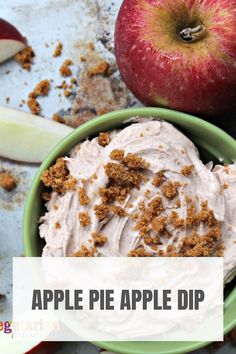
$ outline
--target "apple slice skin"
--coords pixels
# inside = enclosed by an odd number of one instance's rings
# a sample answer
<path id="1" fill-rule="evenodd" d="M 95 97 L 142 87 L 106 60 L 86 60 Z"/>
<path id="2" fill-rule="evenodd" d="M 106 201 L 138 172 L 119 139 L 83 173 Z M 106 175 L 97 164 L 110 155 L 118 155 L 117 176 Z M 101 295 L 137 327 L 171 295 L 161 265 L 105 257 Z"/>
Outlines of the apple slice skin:
<path id="1" fill-rule="evenodd" d="M 22 50 L 27 46 L 27 42 L 26 38 L 22 36 L 20 32 L 12 25 L 8 22 L 0 18 L 0 63 L 10 58 Z"/>
<path id="2" fill-rule="evenodd" d="M 8 108 L 0 107 L 0 156 L 9 159 L 22 162 L 33 163 L 41 163 L 52 149 L 67 135 L 73 131 L 73 129 L 65 125 L 37 116 L 20 111 Z"/>

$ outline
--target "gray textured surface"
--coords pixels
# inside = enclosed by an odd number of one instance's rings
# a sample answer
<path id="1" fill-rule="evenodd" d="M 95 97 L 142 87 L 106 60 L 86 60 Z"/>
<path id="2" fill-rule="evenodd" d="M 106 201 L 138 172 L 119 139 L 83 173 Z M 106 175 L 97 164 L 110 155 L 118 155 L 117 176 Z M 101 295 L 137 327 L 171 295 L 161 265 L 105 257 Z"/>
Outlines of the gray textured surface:
<path id="1" fill-rule="evenodd" d="M 113 1 L 105 0 L 53 0 L 42 0 L 38 2 L 31 0 L 0 0 L 1 17 L 15 24 L 28 39 L 36 53 L 35 64 L 32 68 L 31 72 L 23 71 L 15 61 L 11 60 L 0 66 L 0 105 L 28 111 L 26 104 L 19 108 L 22 99 L 26 99 L 28 94 L 41 79 L 54 79 L 53 87 L 62 82 L 58 70 L 64 59 L 70 58 L 74 61 L 73 74 L 77 75 L 80 69 L 79 58 L 81 54 L 81 42 L 94 42 L 99 53 L 105 58 L 111 59 L 114 55 L 111 51 L 115 16 L 122 0 Z M 12 163 L 0 159 L 0 171 L 4 169 L 12 171 L 18 180 L 18 185 L 16 190 L 11 193 L 0 190 L 0 293 L 6 294 L 6 300 L 0 302 L 0 320 L 9 320 L 11 316 L 11 297 L 12 289 L 11 256 L 21 256 L 23 252 L 21 230 L 23 210 L 23 205 L 33 177 L 38 166 Z M 42 114 L 49 119 L 58 110 L 68 111 L 72 102 L 63 96 L 59 97 L 57 90 L 52 90 L 47 98 L 39 101 L 42 106 Z M 94 354 L 98 352 L 97 348 L 87 343 L 67 343 L 57 354 Z M 62 57 L 56 59 L 51 56 L 58 40 L 63 42 L 64 48 Z M 222 125 L 236 137 L 236 130 L 232 117 L 228 119 L 224 117 Z M 219 350 L 217 354 L 225 353 L 232 354 L 236 352 L 236 348 L 228 344 Z M 9 105 L 6 102 L 6 97 L 10 97 Z M 204 349 L 198 354 L 207 353 Z M 10 73 L 6 74 L 9 69 Z"/>

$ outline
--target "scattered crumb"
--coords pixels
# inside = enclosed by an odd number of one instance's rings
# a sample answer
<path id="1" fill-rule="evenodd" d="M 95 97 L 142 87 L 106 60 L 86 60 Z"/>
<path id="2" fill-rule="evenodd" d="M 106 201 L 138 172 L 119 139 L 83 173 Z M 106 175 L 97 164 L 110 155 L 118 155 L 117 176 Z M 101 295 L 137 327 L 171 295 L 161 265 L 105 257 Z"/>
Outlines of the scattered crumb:
<path id="1" fill-rule="evenodd" d="M 160 217 L 155 217 L 152 221 L 151 223 L 152 229 L 154 232 L 158 234 L 158 233 L 163 232 L 166 226 L 167 222 L 167 218 L 166 217 L 158 216 Z"/>
<path id="2" fill-rule="evenodd" d="M 11 191 L 16 188 L 17 184 L 16 178 L 9 172 L 3 171 L 5 172 L 0 172 L 0 187 L 1 187 L 8 191 Z"/>
<path id="3" fill-rule="evenodd" d="M 60 229 L 61 227 L 60 223 L 57 221 L 55 224 L 55 229 Z"/>
<path id="4" fill-rule="evenodd" d="M 81 62 L 86 62 L 87 60 L 88 59 L 84 56 L 81 56 L 80 59 Z"/>
<path id="5" fill-rule="evenodd" d="M 120 217 L 123 217 L 127 215 L 126 211 L 121 207 L 116 205 L 112 205 L 110 208 L 111 212 L 113 212 L 115 214 Z"/>
<path id="6" fill-rule="evenodd" d="M 86 212 L 79 212 L 78 216 L 81 226 L 84 227 L 88 226 L 91 222 L 91 219 L 88 213 Z"/>
<path id="7" fill-rule="evenodd" d="M 15 58 L 21 65 L 23 69 L 30 71 L 32 63 L 33 63 L 33 59 L 35 56 L 35 54 L 32 48 L 32 47 L 29 46 L 25 48 L 20 52 L 16 54 Z"/>
<path id="8" fill-rule="evenodd" d="M 153 179 L 152 184 L 157 187 L 161 186 L 164 181 L 164 176 L 163 171 L 158 172 L 160 173 L 155 174 L 154 178 Z"/>
<path id="9" fill-rule="evenodd" d="M 107 237 L 99 233 L 95 232 L 93 234 L 92 232 L 92 237 L 94 241 L 95 246 L 103 246 L 107 241 Z"/>
<path id="10" fill-rule="evenodd" d="M 63 193 L 67 191 L 68 190 L 73 188 L 77 182 L 76 179 L 71 176 L 65 162 L 64 158 L 58 158 L 55 164 L 45 171 L 44 171 L 42 175 L 41 180 L 44 184 L 46 187 L 50 187 L 53 191 L 55 191 L 59 193 Z"/>
<path id="11" fill-rule="evenodd" d="M 94 49 L 95 51 L 95 47 L 93 43 L 91 42 L 89 43 L 88 44 L 88 48 L 93 51 Z"/>
<path id="12" fill-rule="evenodd" d="M 61 55 L 62 53 L 63 48 L 63 44 L 60 42 L 59 42 L 56 47 L 53 54 L 53 57 L 57 57 Z"/>
<path id="13" fill-rule="evenodd" d="M 116 150 L 113 150 L 110 154 L 110 158 L 113 160 L 119 161 L 123 161 L 124 155 L 124 150 L 114 149 Z"/>
<path id="14" fill-rule="evenodd" d="M 89 204 L 90 200 L 88 196 L 87 195 L 85 188 L 80 188 L 78 193 L 79 201 L 82 206 L 87 205 Z"/>
<path id="15" fill-rule="evenodd" d="M 110 142 L 110 138 L 108 133 L 102 132 L 100 134 L 99 132 L 98 143 L 98 144 L 104 147 L 108 145 Z"/>
<path id="16" fill-rule="evenodd" d="M 145 169 L 143 168 L 147 169 L 149 167 L 149 163 L 145 161 L 142 157 L 140 157 L 137 155 L 130 153 L 128 153 L 121 162 L 129 168 L 132 169 L 141 169 L 139 168 Z"/>
<path id="17" fill-rule="evenodd" d="M 152 255 L 149 252 L 145 251 L 143 247 L 140 247 L 136 249 L 130 251 L 128 255 L 130 257 L 149 257 Z"/>
<path id="18" fill-rule="evenodd" d="M 39 115 L 41 111 L 41 108 L 38 101 L 34 98 L 29 98 L 27 102 L 27 104 L 32 114 Z"/>
<path id="19" fill-rule="evenodd" d="M 162 188 L 162 192 L 164 196 L 168 199 L 172 199 L 171 200 L 175 198 L 176 197 L 178 193 L 178 189 L 176 188 L 180 185 L 177 183 L 168 182 L 164 184 Z"/>
<path id="20" fill-rule="evenodd" d="M 52 118 L 54 121 L 60 123 L 65 124 L 65 122 L 64 118 L 57 114 L 54 114 Z"/>
<path id="21" fill-rule="evenodd" d="M 93 66 L 88 68 L 87 72 L 87 76 L 90 78 L 96 75 L 107 75 L 110 66 L 108 62 L 104 61 L 101 62 Z"/>
<path id="22" fill-rule="evenodd" d="M 72 75 L 72 71 L 70 67 L 68 66 L 73 65 L 73 61 L 69 59 L 67 59 L 67 61 L 66 59 L 60 68 L 60 71 L 59 69 L 61 76 L 66 77 L 70 76 Z"/>
<path id="23" fill-rule="evenodd" d="M 190 166 L 184 166 L 181 170 L 181 174 L 186 177 L 187 177 L 193 172 L 194 168 L 194 166 L 192 165 L 188 165 Z"/>
<path id="24" fill-rule="evenodd" d="M 93 247 L 90 249 L 89 249 L 84 245 L 82 245 L 81 249 L 77 251 L 77 252 L 72 255 L 74 257 L 93 257 L 95 253 L 96 250 L 95 247 Z"/>
<path id="25" fill-rule="evenodd" d="M 50 81 L 48 80 L 42 80 L 36 85 L 32 93 L 28 94 L 31 96 L 29 97 L 35 98 L 39 96 L 47 96 L 49 92 L 50 88 Z"/>
<path id="26" fill-rule="evenodd" d="M 110 211 L 109 207 L 107 205 L 103 204 L 98 204 L 100 205 L 95 205 L 94 209 L 95 213 L 96 216 L 99 221 L 101 221 L 105 219 L 108 215 Z"/>

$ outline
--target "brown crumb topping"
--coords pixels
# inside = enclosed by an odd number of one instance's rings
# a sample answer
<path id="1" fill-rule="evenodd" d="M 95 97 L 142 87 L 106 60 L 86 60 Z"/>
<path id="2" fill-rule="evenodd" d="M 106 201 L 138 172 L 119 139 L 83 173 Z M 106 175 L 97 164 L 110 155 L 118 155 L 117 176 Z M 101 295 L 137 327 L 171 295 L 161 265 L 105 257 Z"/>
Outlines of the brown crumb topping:
<path id="1" fill-rule="evenodd" d="M 35 56 L 35 54 L 32 48 L 32 47 L 29 46 L 25 48 L 20 52 L 16 54 L 15 59 L 19 62 L 23 69 L 30 71 L 32 63 L 33 63 L 33 59 Z"/>
<path id="2" fill-rule="evenodd" d="M 63 44 L 60 42 L 59 42 L 56 47 L 53 54 L 53 57 L 59 57 L 62 53 L 63 48 Z"/>
<path id="3" fill-rule="evenodd" d="M 126 167 L 121 164 L 110 162 L 108 164 L 104 166 L 105 171 L 110 180 L 111 180 L 120 185 L 125 185 L 134 187 L 139 188 L 140 185 L 142 181 L 142 175 L 139 173 Z"/>
<path id="4" fill-rule="evenodd" d="M 65 124 L 66 123 L 64 117 L 63 119 L 60 115 L 56 114 L 53 114 L 53 118 L 52 116 L 53 121 L 63 124 Z"/>
<path id="5" fill-rule="evenodd" d="M 162 192 L 164 196 L 168 199 L 172 200 L 173 199 L 177 196 L 178 192 L 178 189 L 179 183 L 175 182 L 174 183 L 170 182 L 166 182 L 162 187 Z"/>
<path id="6" fill-rule="evenodd" d="M 76 257 L 94 257 L 94 256 L 96 249 L 97 248 L 93 247 L 90 249 L 89 249 L 84 245 L 82 245 L 80 249 L 81 250 L 79 250 L 71 256 Z"/>
<path id="7" fill-rule="evenodd" d="M 73 61 L 69 59 L 67 59 L 67 61 L 66 59 L 60 68 L 60 70 L 59 70 L 62 77 L 67 77 L 72 75 L 72 71 L 70 67 L 70 65 L 73 65 Z"/>
<path id="8" fill-rule="evenodd" d="M 132 169 L 141 169 L 148 168 L 150 164 L 143 159 L 143 158 L 131 153 L 129 153 L 125 156 L 124 150 L 123 150 L 116 149 L 111 152 L 110 157 L 112 160 L 116 160 L 121 162 L 129 168 Z"/>
<path id="9" fill-rule="evenodd" d="M 47 191 L 43 191 L 42 194 L 42 199 L 46 202 L 48 202 L 51 198 L 51 192 Z"/>
<path id="10" fill-rule="evenodd" d="M 181 174 L 186 177 L 187 177 L 193 172 L 194 168 L 194 166 L 192 165 L 187 165 L 189 166 L 184 166 L 181 170 Z"/>
<path id="11" fill-rule="evenodd" d="M 79 201 L 82 206 L 87 205 L 89 204 L 90 200 L 86 192 L 85 188 L 82 188 L 82 186 L 79 190 L 78 194 L 79 200 Z"/>
<path id="12" fill-rule="evenodd" d="M 152 184 L 157 187 L 161 186 L 164 181 L 164 175 L 163 171 L 161 171 L 159 172 L 155 175 L 153 179 Z"/>
<path id="13" fill-rule="evenodd" d="M 8 191 L 11 191 L 16 188 L 17 184 L 16 178 L 9 172 L 3 171 L 5 172 L 0 172 L 0 187 L 1 187 Z"/>
<path id="14" fill-rule="evenodd" d="M 48 80 L 41 80 L 36 86 L 33 91 L 30 95 L 30 97 L 34 97 L 35 98 L 39 96 L 47 96 L 49 92 L 50 88 L 50 81 Z"/>
<path id="15" fill-rule="evenodd" d="M 110 138 L 108 133 L 102 132 L 100 134 L 99 132 L 98 143 L 98 144 L 104 147 L 108 145 L 110 142 Z"/>
<path id="16" fill-rule="evenodd" d="M 95 232 L 93 234 L 92 232 L 92 237 L 94 241 L 95 246 L 103 246 L 107 241 L 107 237 L 99 233 Z"/>
<path id="17" fill-rule="evenodd" d="M 96 75 L 107 75 L 110 67 L 109 63 L 105 61 L 103 61 L 93 66 L 88 68 L 87 72 L 87 76 L 90 78 Z"/>
<path id="18" fill-rule="evenodd" d="M 121 207 L 116 205 L 112 205 L 110 208 L 111 212 L 112 212 L 118 216 L 123 217 L 127 215 L 126 211 Z"/>
<path id="19" fill-rule="evenodd" d="M 79 220 L 80 224 L 82 227 L 86 227 L 91 223 L 91 219 L 88 213 L 86 212 L 79 212 L 78 215 Z"/>
<path id="20" fill-rule="evenodd" d="M 64 158 L 58 158 L 55 164 L 45 171 L 44 171 L 42 175 L 41 180 L 44 184 L 46 187 L 50 187 L 53 191 L 55 191 L 59 193 L 63 193 L 70 189 L 71 189 L 75 186 L 77 182 L 76 179 L 71 176 L 65 162 Z"/>
<path id="21" fill-rule="evenodd" d="M 146 169 L 148 168 L 150 164 L 143 159 L 143 158 L 131 153 L 128 153 L 124 158 L 122 162 L 129 168 L 132 169 Z"/>
<path id="22" fill-rule="evenodd" d="M 167 224 L 167 218 L 162 216 L 157 217 L 153 218 L 152 223 L 151 221 L 152 230 L 156 233 L 158 234 L 159 233 L 164 231 Z"/>
<path id="23" fill-rule="evenodd" d="M 172 212 L 169 219 L 170 222 L 176 229 L 184 227 L 185 223 L 185 220 L 181 218 L 180 218 L 178 213 L 174 211 L 172 211 Z"/>
<path id="24" fill-rule="evenodd" d="M 34 98 L 29 98 L 27 102 L 27 104 L 32 114 L 39 115 L 41 111 L 41 108 L 39 102 Z"/>
<path id="25" fill-rule="evenodd" d="M 121 161 L 122 163 L 124 156 L 124 150 L 123 150 L 116 149 L 112 151 L 110 155 L 110 157 L 112 160 Z"/>
<path id="26" fill-rule="evenodd" d="M 95 205 L 94 209 L 95 213 L 96 216 L 99 221 L 101 221 L 105 219 L 108 215 L 110 210 L 108 206 L 104 204 L 98 204 L 100 205 Z"/>
<path id="27" fill-rule="evenodd" d="M 55 229 L 60 229 L 61 227 L 60 223 L 57 221 L 55 224 Z"/>
<path id="28" fill-rule="evenodd" d="M 106 203 L 110 203 L 114 201 L 115 200 L 119 201 L 120 203 L 124 202 L 131 190 L 131 188 L 117 185 L 110 184 L 105 188 L 101 188 L 99 192 L 100 195 L 102 199 L 102 202 L 106 204 Z"/>
<path id="29" fill-rule="evenodd" d="M 150 253 L 146 251 L 143 247 L 140 247 L 136 249 L 130 251 L 128 255 L 130 257 L 150 257 L 151 255 Z"/>

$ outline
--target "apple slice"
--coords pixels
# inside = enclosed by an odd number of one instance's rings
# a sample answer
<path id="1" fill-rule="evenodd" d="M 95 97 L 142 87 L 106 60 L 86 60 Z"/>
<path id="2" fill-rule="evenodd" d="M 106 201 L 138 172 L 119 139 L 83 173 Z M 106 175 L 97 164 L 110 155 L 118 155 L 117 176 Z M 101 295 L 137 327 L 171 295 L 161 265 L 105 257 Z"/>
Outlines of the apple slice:
<path id="1" fill-rule="evenodd" d="M 27 46 L 27 41 L 15 27 L 8 22 L 2 19 L 0 19 L 0 63 L 12 57 Z"/>
<path id="2" fill-rule="evenodd" d="M 0 156 L 10 159 L 23 162 L 34 163 L 41 163 L 50 151 L 67 135 L 73 131 L 73 129 L 65 125 L 47 119 L 20 111 L 8 108 L 0 107 Z"/>

